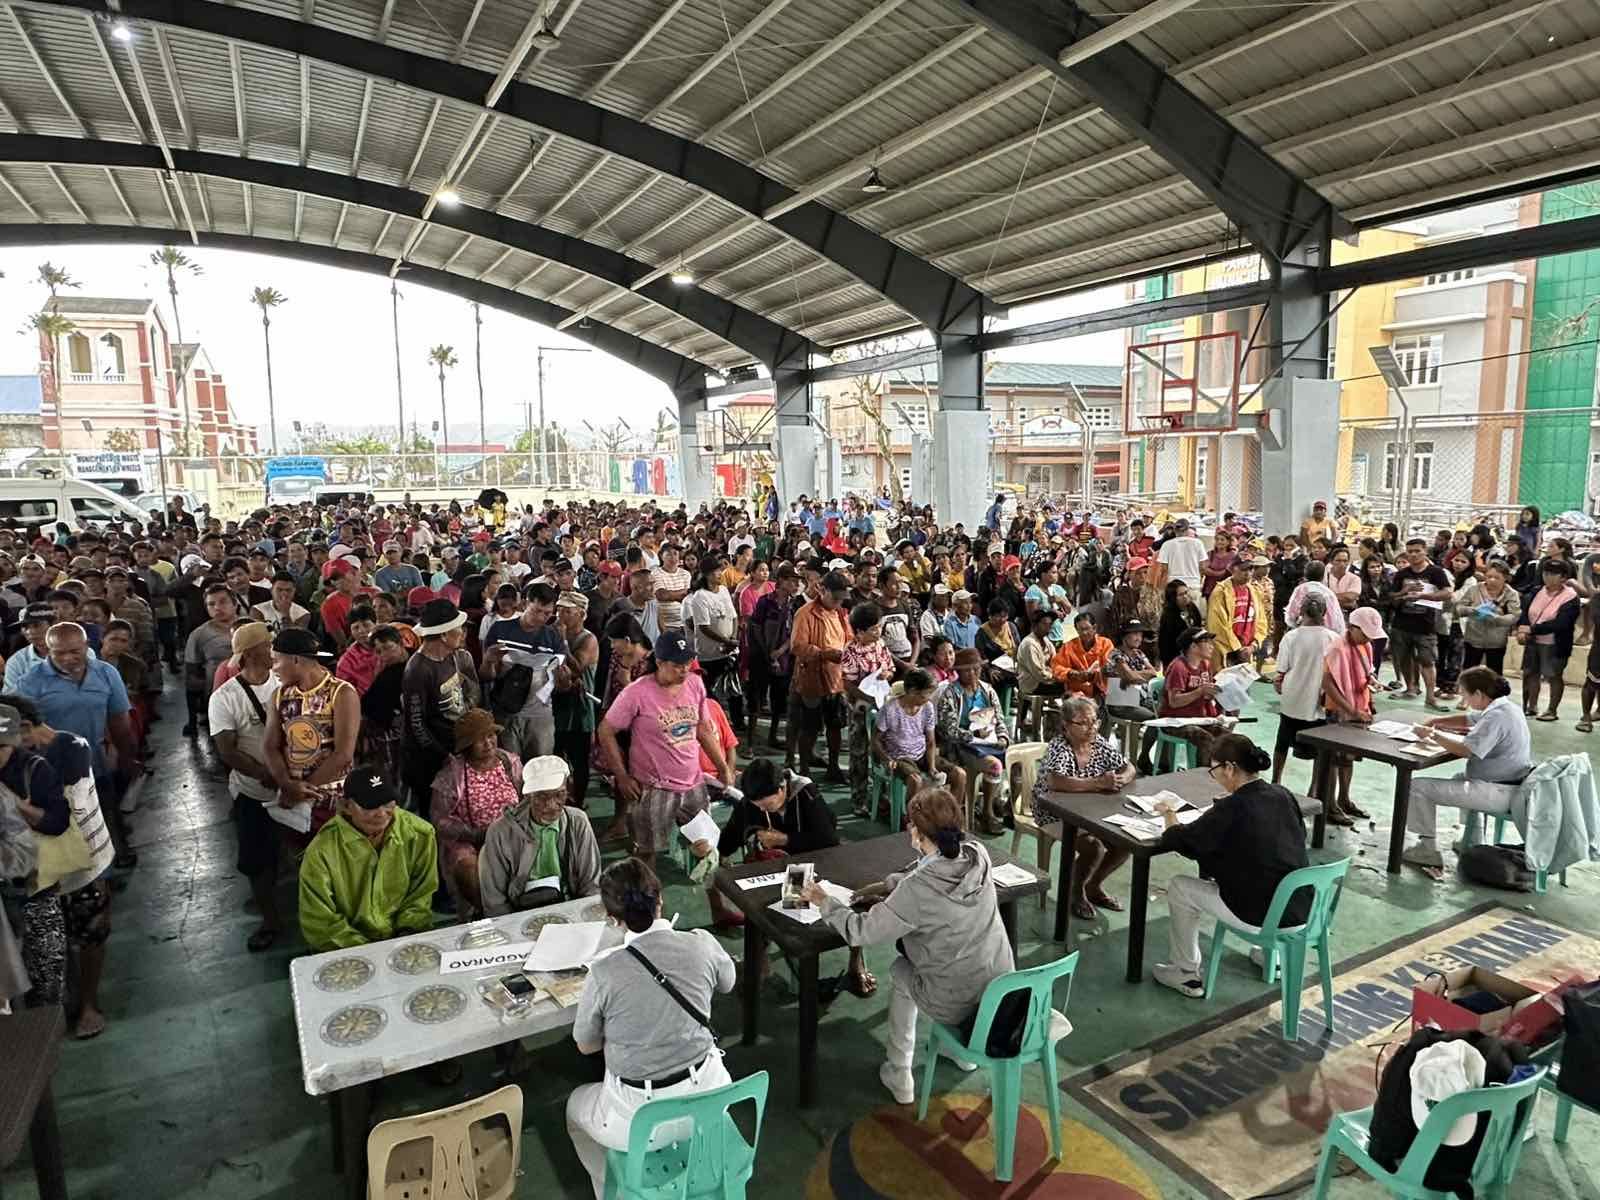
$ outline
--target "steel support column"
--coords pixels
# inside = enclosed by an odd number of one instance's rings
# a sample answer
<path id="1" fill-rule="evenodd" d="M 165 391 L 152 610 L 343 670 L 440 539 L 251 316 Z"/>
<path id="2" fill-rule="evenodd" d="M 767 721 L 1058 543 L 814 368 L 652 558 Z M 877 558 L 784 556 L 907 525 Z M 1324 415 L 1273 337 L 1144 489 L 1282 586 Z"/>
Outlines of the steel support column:
<path id="1" fill-rule="evenodd" d="M 932 495 L 911 496 L 914 503 L 933 503 L 940 522 L 960 522 L 975 530 L 982 513 L 992 467 L 991 442 L 983 392 L 984 352 L 980 338 L 983 331 L 984 304 L 980 301 L 948 316 L 942 327 L 934 332 L 939 356 L 939 410 L 931 416 L 933 443 L 931 458 Z"/>
<path id="2" fill-rule="evenodd" d="M 770 364 L 774 394 L 775 428 L 773 443 L 778 463 L 777 485 L 781 504 L 785 506 L 800 497 L 815 495 L 817 485 L 818 431 L 814 423 L 812 387 L 809 377 L 810 361 L 814 348 L 810 343 L 801 341 L 792 345 L 780 361 Z"/>
<path id="3" fill-rule="evenodd" d="M 714 497 L 711 461 L 700 442 L 697 417 L 707 411 L 707 401 L 702 388 L 699 393 L 679 397 L 677 406 L 679 423 L 678 447 L 683 500 L 692 514 L 703 504 L 709 504 Z"/>

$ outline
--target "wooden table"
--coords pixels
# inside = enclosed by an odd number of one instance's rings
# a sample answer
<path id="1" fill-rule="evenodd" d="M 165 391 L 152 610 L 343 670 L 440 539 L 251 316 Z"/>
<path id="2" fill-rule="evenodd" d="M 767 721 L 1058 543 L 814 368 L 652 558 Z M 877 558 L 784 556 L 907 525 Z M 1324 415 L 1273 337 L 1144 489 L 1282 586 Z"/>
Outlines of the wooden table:
<path id="1" fill-rule="evenodd" d="M 860 842 L 848 843 L 810 854 L 720 868 L 714 877 L 716 888 L 745 914 L 743 993 L 743 1044 L 750 1045 L 756 1041 L 759 1021 L 761 965 L 768 940 L 776 944 L 795 962 L 799 978 L 798 1090 L 800 1107 L 812 1106 L 816 1098 L 817 1031 L 819 1018 L 818 963 L 821 953 L 846 947 L 843 939 L 827 923 L 802 924 L 769 908 L 781 895 L 777 884 L 747 889 L 737 886 L 738 879 L 782 872 L 787 863 L 815 862 L 817 877 L 855 890 L 914 863 L 917 855 L 904 834 L 893 834 Z M 1000 915 L 1014 950 L 1016 945 L 1017 902 L 1048 890 L 1048 875 L 1018 863 L 1033 877 L 1031 883 L 997 887 Z M 1016 861 L 992 846 L 989 855 L 996 866 Z"/>
<path id="2" fill-rule="evenodd" d="M 353 1200 L 365 1197 L 366 1144 L 380 1079 L 573 1024 L 576 1006 L 563 1008 L 544 997 L 521 1019 L 505 1020 L 480 997 L 478 982 L 520 970 L 519 961 L 467 972 L 440 974 L 440 955 L 459 949 L 475 925 L 456 925 L 360 946 L 298 957 L 290 963 L 293 1004 L 307 1094 L 329 1099 L 335 1170 L 344 1172 L 346 1193 Z M 539 923 L 549 919 L 566 922 L 603 921 L 606 915 L 597 896 L 493 918 L 489 923 L 510 943 L 536 941 Z M 621 944 L 618 932 L 602 944 Z"/>
<path id="3" fill-rule="evenodd" d="M 1049 793 L 1036 804 L 1041 825 L 1052 819 L 1063 821 L 1054 936 L 1059 943 L 1066 940 L 1069 928 L 1076 837 L 1080 831 L 1111 847 L 1130 852 L 1132 864 L 1127 981 L 1133 984 L 1141 981 L 1148 902 L 1150 863 L 1157 852 L 1155 842 L 1136 838 L 1127 829 L 1106 820 L 1113 815 L 1137 815 L 1125 806 L 1129 796 L 1149 796 L 1162 791 L 1171 791 L 1199 809 L 1206 809 L 1225 793 L 1204 768 L 1136 778 L 1122 793 Z M 1314 799 L 1297 796 L 1303 816 L 1314 818 L 1312 846 L 1320 848 L 1326 839 L 1323 805 Z"/>
<path id="4" fill-rule="evenodd" d="M 1315 727 L 1298 734 L 1297 744 L 1315 752 L 1311 793 L 1330 808 L 1335 797 L 1336 780 L 1332 769 L 1334 756 L 1383 762 L 1396 768 L 1392 824 L 1387 870 L 1392 875 L 1401 873 L 1409 806 L 1409 789 L 1413 772 L 1455 761 L 1455 756 L 1436 748 L 1429 753 L 1410 753 L 1407 748 L 1416 745 L 1380 735 L 1361 725 L 1338 724 Z"/>
<path id="5" fill-rule="evenodd" d="M 0 1169 L 8 1166 L 20 1156 L 25 1133 L 31 1147 L 36 1183 L 41 1200 L 67 1200 L 64 1162 L 51 1085 L 65 1031 L 65 1018 L 59 1005 L 32 1009 L 20 1009 L 0 1018 L 0 1078 L 5 1079 L 0 1091 Z"/>

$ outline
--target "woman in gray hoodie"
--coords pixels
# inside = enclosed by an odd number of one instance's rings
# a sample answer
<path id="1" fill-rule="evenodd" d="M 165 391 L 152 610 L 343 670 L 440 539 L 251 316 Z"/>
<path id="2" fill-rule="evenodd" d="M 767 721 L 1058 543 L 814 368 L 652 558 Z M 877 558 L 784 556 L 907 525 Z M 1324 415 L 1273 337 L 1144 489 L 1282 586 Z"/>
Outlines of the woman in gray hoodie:
<path id="1" fill-rule="evenodd" d="M 918 1011 L 946 1025 L 959 1025 L 973 1015 L 990 980 L 1014 970 L 1014 958 L 999 915 L 990 857 L 982 844 L 963 835 L 963 808 L 948 789 L 927 787 L 911 798 L 907 814 L 911 844 L 920 856 L 916 864 L 860 891 L 853 900 L 876 902 L 863 913 L 839 903 L 814 883 L 805 897 L 822 909 L 823 918 L 853 947 L 896 941 L 901 954 L 892 965 L 886 1059 L 878 1076 L 900 1104 L 914 1102 L 912 1066 Z"/>

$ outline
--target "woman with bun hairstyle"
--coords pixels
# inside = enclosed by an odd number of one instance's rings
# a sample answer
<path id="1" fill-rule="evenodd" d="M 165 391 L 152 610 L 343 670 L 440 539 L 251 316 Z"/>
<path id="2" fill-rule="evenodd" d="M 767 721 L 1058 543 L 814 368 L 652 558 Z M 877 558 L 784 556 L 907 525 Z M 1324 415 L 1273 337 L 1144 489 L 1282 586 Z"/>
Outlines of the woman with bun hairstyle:
<path id="1" fill-rule="evenodd" d="M 836 901 L 815 883 L 806 892 L 806 900 L 820 907 L 823 917 L 852 947 L 896 942 L 901 953 L 892 963 L 886 1054 L 878 1077 L 900 1105 L 914 1102 L 912 1064 L 918 1011 L 944 1024 L 958 1026 L 973 1015 L 989 981 L 1014 969 L 1013 954 L 1000 919 L 990 857 L 983 844 L 964 834 L 962 805 L 947 788 L 930 786 L 913 795 L 907 810 L 910 842 L 920 856 L 914 865 L 858 892 L 852 901 L 879 901 L 862 913 Z"/>
<path id="2" fill-rule="evenodd" d="M 1199 934 L 1219 917 L 1239 925 L 1259 926 L 1266 916 L 1280 882 L 1291 872 L 1309 865 L 1304 828 L 1298 803 L 1289 791 L 1258 777 L 1273 764 L 1271 755 L 1244 736 L 1232 733 L 1217 737 L 1210 748 L 1210 778 L 1228 792 L 1197 820 L 1180 825 L 1176 810 L 1164 802 L 1157 807 L 1167 826 L 1154 852 L 1175 851 L 1198 862 L 1199 877 L 1175 876 L 1169 883 L 1171 958 L 1153 969 L 1154 980 L 1191 998 L 1203 998 Z M 1281 919 L 1284 928 L 1304 923 L 1309 914 L 1311 892 L 1301 888 L 1288 902 Z"/>
<path id="3" fill-rule="evenodd" d="M 1403 853 L 1403 861 L 1432 872 L 1442 868 L 1443 860 L 1436 843 L 1437 809 L 1441 806 L 1494 815 L 1508 814 L 1524 777 L 1534 768 L 1528 719 L 1512 696 L 1509 682 L 1489 667 L 1480 665 L 1463 670 L 1458 681 L 1466 712 L 1433 719 L 1415 728 L 1420 744 L 1466 760 L 1464 773 L 1451 778 L 1413 777 L 1407 825 L 1420 839 Z"/>
<path id="4" fill-rule="evenodd" d="M 605 1194 L 606 1149 L 627 1150 L 634 1111 L 649 1100 L 712 1090 L 731 1082 L 709 1024 L 713 992 L 730 993 L 735 983 L 735 963 L 707 929 L 680 931 L 661 917 L 661 884 L 649 865 L 631 857 L 614 864 L 601 875 L 600 895 L 609 923 L 623 928 L 623 947 L 592 962 L 577 1005 L 573 1037 L 581 1054 L 604 1053 L 604 1082 L 578 1086 L 568 1098 L 565 1121 L 577 1155 L 590 1174 L 597 1200 Z"/>

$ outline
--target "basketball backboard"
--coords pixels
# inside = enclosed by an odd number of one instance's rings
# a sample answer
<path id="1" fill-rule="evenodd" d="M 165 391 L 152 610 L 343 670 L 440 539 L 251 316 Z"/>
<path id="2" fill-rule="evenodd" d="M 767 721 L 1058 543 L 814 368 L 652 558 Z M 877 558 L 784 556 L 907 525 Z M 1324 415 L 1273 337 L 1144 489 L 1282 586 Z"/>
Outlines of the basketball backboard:
<path id="1" fill-rule="evenodd" d="M 1237 332 L 1230 331 L 1129 345 L 1124 380 L 1124 431 L 1131 436 L 1192 433 L 1221 433 L 1237 428 L 1242 357 L 1241 337 Z"/>

